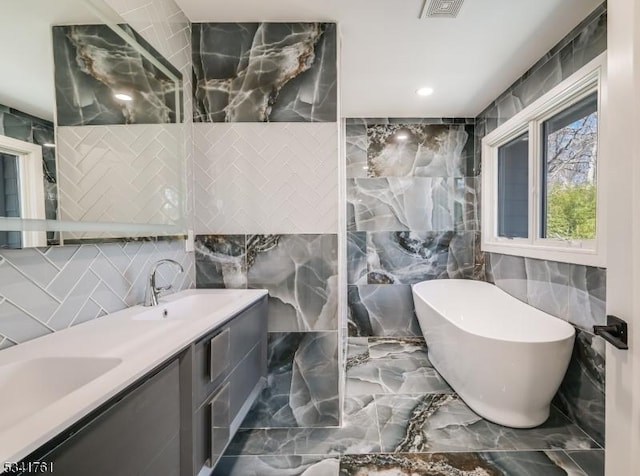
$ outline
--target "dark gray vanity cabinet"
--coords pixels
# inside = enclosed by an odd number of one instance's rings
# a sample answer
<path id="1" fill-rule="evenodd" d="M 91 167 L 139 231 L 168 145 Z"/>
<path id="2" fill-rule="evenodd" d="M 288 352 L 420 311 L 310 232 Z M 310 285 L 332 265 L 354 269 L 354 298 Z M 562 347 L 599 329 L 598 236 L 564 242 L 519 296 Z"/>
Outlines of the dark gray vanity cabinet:
<path id="1" fill-rule="evenodd" d="M 193 392 L 183 401 L 183 411 L 192 415 L 191 423 L 183 428 L 182 439 L 184 457 L 182 463 L 182 476 L 211 474 L 213 468 L 266 382 L 267 364 L 267 302 L 266 297 L 235 317 L 224 326 L 214 331 L 195 343 L 186 359 L 191 362 L 192 372 L 185 378 L 184 388 L 192 388 Z"/>
<path id="2" fill-rule="evenodd" d="M 72 434 L 39 460 L 49 462 L 55 473 L 67 476 L 147 476 L 180 476 L 180 406 L 179 363 L 176 359 L 157 373 L 82 426 L 73 430 Z"/>
<path id="3" fill-rule="evenodd" d="M 27 463 L 36 461 L 50 464 L 56 474 L 67 476 L 202 476 L 211 474 L 215 465 L 265 384 L 267 368 L 267 300 L 266 296 L 192 344 L 126 390 L 55 438 L 23 461 Z"/>

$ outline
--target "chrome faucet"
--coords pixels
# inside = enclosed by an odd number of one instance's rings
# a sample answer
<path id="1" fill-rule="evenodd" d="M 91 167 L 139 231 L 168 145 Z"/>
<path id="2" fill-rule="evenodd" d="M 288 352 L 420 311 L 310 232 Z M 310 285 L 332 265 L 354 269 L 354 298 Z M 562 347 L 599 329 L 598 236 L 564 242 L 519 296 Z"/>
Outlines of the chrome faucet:
<path id="1" fill-rule="evenodd" d="M 161 259 L 153 265 L 149 273 L 147 286 L 145 296 L 144 306 L 157 306 L 160 293 L 172 289 L 171 285 L 160 287 L 156 287 L 156 272 L 159 267 L 164 264 L 171 264 L 179 268 L 179 272 L 184 272 L 182 265 L 176 261 L 171 259 Z"/>

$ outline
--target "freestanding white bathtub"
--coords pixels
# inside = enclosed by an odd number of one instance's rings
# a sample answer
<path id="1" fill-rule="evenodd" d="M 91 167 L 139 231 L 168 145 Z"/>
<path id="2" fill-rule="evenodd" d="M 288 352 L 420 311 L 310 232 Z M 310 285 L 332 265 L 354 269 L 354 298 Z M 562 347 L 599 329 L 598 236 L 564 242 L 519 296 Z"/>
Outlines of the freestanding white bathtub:
<path id="1" fill-rule="evenodd" d="M 455 279 L 444 279 L 421 282 L 412 286 L 417 317 L 427 343 L 429 358 L 434 366 L 472 410 L 485 418 L 501 425 L 519 428 L 535 427 L 545 422 L 549 415 L 551 401 L 558 389 L 567 369 L 572 352 L 575 330 L 570 324 L 519 301 L 494 285 L 485 282 Z"/>

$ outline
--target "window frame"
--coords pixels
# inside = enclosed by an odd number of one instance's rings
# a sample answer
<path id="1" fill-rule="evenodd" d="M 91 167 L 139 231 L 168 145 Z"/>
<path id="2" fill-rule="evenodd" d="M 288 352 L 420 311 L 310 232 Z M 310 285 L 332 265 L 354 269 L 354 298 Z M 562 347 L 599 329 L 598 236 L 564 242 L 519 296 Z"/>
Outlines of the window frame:
<path id="1" fill-rule="evenodd" d="M 603 53 L 482 139 L 482 173 L 481 177 L 482 199 L 482 251 L 535 258 L 569 263 L 604 267 L 606 263 L 606 244 L 605 187 L 606 161 L 603 157 L 604 128 L 606 88 L 606 53 Z M 545 188 L 543 182 L 543 123 L 552 117 L 588 96 L 597 91 L 598 115 L 596 173 L 596 240 L 567 240 L 555 238 L 541 238 L 543 205 L 542 201 Z M 529 135 L 528 168 L 528 200 L 528 238 L 498 237 L 498 149 L 527 131 Z"/>

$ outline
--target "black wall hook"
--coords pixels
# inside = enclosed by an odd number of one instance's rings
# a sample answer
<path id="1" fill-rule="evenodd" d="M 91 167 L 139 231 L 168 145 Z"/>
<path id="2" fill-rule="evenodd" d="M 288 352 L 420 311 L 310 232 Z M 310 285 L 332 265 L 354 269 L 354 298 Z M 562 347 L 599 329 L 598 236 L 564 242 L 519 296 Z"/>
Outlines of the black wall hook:
<path id="1" fill-rule="evenodd" d="M 627 324 L 624 320 L 612 315 L 607 315 L 607 325 L 597 325 L 593 326 L 594 333 L 602 337 L 617 348 L 623 350 L 628 350 L 628 333 Z"/>

